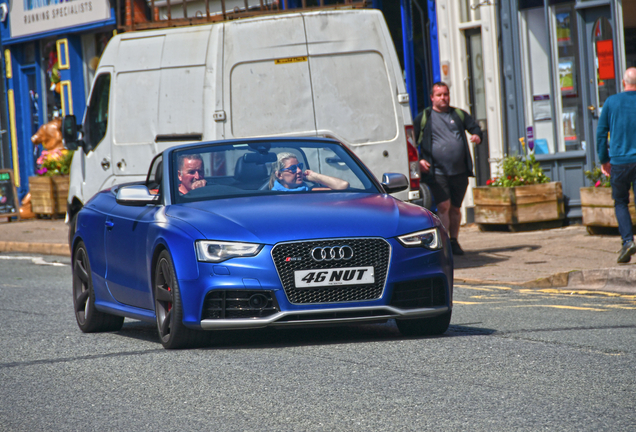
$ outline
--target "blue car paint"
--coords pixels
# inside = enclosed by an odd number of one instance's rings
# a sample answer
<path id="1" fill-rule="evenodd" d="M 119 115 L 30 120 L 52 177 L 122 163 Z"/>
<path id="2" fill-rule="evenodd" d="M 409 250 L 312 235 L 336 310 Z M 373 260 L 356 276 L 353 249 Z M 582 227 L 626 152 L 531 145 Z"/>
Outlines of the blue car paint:
<path id="1" fill-rule="evenodd" d="M 296 240 L 342 237 L 365 237 L 370 236 L 387 238 L 428 228 L 433 222 L 429 212 L 421 207 L 399 201 L 388 195 L 357 193 L 315 193 L 317 194 L 259 196 L 246 198 L 237 198 L 198 202 L 169 207 L 166 212 L 168 216 L 186 220 L 199 227 L 207 239 L 234 241 L 238 237 L 247 242 L 260 243 L 273 245 L 285 237 Z M 360 223 L 363 214 L 365 223 Z"/>
<path id="2" fill-rule="evenodd" d="M 390 243 L 392 254 L 382 297 L 376 300 L 351 302 L 355 306 L 383 306 L 390 301 L 394 284 L 403 281 L 439 276 L 446 280 L 448 307 L 452 306 L 453 265 L 446 233 L 438 219 L 425 209 L 399 201 L 386 194 L 352 193 L 322 193 L 273 195 L 211 200 L 169 206 L 170 196 L 164 198 L 165 206 L 127 207 L 116 204 L 115 191 L 107 190 L 99 193 L 79 212 L 74 244 L 81 239 L 87 246 L 96 297 L 96 308 L 101 311 L 149 321 L 155 320 L 152 287 L 153 260 L 159 249 L 167 248 L 173 261 L 181 292 L 185 326 L 199 329 L 205 295 L 212 289 L 261 289 L 273 292 L 282 311 L 332 309 L 348 306 L 343 303 L 323 304 L 292 304 L 287 299 L 271 255 L 272 246 L 281 241 L 331 238 L 382 237 Z M 125 274 L 130 275 L 131 262 L 124 259 L 110 258 L 111 267 L 106 268 L 99 263 L 108 262 L 105 246 L 107 234 L 100 229 L 114 212 L 127 221 L 130 238 L 125 241 L 144 257 L 135 257 L 134 283 L 124 286 Z M 264 244 L 262 249 L 256 257 L 235 258 L 219 263 L 198 262 L 194 244 L 197 239 L 240 241 Z M 434 227 L 438 227 L 445 246 L 442 250 L 433 251 L 423 248 L 406 248 L 394 237 Z M 141 235 L 137 228 L 144 214 L 146 227 Z M 129 292 L 112 296 L 110 286 L 118 285 L 115 290 Z M 169 177 L 168 164 L 164 164 L 164 183 Z M 167 158 L 177 147 L 164 151 Z M 139 295 L 142 300 L 130 300 Z"/>

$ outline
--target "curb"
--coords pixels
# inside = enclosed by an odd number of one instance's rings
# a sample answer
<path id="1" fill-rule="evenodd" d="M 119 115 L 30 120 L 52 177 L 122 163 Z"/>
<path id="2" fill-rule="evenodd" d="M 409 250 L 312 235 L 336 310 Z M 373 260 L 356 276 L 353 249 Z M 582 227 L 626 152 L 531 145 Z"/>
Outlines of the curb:
<path id="1" fill-rule="evenodd" d="M 71 256 L 68 244 L 40 243 L 14 242 L 0 241 L 0 252 L 15 252 L 34 253 L 46 255 L 53 255 L 70 257 Z"/>
<path id="2" fill-rule="evenodd" d="M 604 268 L 606 269 L 583 270 L 577 270 L 556 273 L 548 277 L 523 282 L 519 282 L 495 280 L 488 280 L 465 278 L 454 278 L 454 283 L 464 283 L 478 285 L 488 285 L 497 284 L 508 285 L 520 288 L 539 289 L 557 288 L 578 289 L 584 289 L 588 291 L 610 292 L 624 294 L 636 294 L 636 269 L 620 268 Z"/>

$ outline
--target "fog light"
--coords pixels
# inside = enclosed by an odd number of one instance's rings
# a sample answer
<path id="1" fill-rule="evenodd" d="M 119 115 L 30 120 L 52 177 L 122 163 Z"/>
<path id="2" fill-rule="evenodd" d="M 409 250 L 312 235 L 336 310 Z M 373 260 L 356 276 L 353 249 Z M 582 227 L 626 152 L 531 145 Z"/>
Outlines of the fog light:
<path id="1" fill-rule="evenodd" d="M 268 299 L 265 295 L 261 294 L 254 294 L 249 298 L 248 302 L 251 308 L 254 309 L 263 309 L 267 306 L 268 300 Z"/>

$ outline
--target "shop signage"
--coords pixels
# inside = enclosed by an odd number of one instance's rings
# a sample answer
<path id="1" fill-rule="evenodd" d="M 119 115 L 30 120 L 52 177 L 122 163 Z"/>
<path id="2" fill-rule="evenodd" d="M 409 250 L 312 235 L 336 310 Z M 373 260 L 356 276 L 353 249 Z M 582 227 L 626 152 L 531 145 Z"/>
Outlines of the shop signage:
<path id="1" fill-rule="evenodd" d="M 14 184 L 11 170 L 0 170 L 0 216 L 3 217 L 19 216 L 18 198 Z"/>
<path id="2" fill-rule="evenodd" d="M 14 38 L 41 33 L 107 20 L 111 18 L 111 8 L 108 0 L 72 0 L 68 1 L 54 0 L 12 0 L 9 13 L 11 37 Z"/>
<path id="3" fill-rule="evenodd" d="M 614 57 L 613 44 L 613 39 L 597 41 L 596 43 L 598 63 L 599 80 L 606 80 L 615 79 Z"/>

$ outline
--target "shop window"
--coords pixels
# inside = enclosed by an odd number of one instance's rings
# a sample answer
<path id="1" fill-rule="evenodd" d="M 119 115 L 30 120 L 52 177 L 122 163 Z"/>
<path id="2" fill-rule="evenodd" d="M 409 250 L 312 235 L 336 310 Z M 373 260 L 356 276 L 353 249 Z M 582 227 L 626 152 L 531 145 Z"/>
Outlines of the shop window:
<path id="1" fill-rule="evenodd" d="M 87 109 L 85 125 L 86 143 L 90 150 L 95 149 L 107 132 L 109 100 L 110 82 L 110 74 L 105 73 L 98 76 L 95 81 L 93 92 L 91 95 L 89 105 Z"/>
<path id="2" fill-rule="evenodd" d="M 61 116 L 61 82 L 59 66 L 59 60 L 57 57 L 56 38 L 48 38 L 41 41 L 41 67 L 45 75 L 44 108 L 44 119 L 46 123 Z"/>
<path id="3" fill-rule="evenodd" d="M 557 94 L 555 100 L 558 114 L 556 118 L 562 120 L 558 122 L 559 151 L 572 151 L 585 149 L 585 142 L 583 120 L 582 88 L 584 84 L 581 78 L 579 46 L 576 14 L 573 4 L 566 6 L 551 7 L 552 39 L 552 44 L 555 55 L 554 64 L 556 69 L 555 74 L 558 79 L 556 88 Z"/>
<path id="4" fill-rule="evenodd" d="M 555 152 L 553 111 L 550 74 L 550 41 L 543 8 L 535 8 L 522 11 L 520 15 L 521 38 L 524 79 L 526 126 L 528 140 L 534 139 L 535 154 L 546 154 Z"/>
<path id="5" fill-rule="evenodd" d="M 104 32 L 88 34 L 82 36 L 82 44 L 84 63 L 85 68 L 84 72 L 85 76 L 85 86 L 86 94 L 90 93 L 90 88 L 95 76 L 99 63 L 101 57 L 108 43 L 112 36 L 112 32 Z"/>
<path id="6" fill-rule="evenodd" d="M 595 23 L 592 36 L 596 74 L 595 86 L 597 94 L 597 98 L 599 109 L 601 109 L 606 99 L 610 96 L 616 93 L 616 82 L 614 58 L 614 46 L 611 22 L 605 17 L 601 17 Z"/>
<path id="7" fill-rule="evenodd" d="M 566 5 L 561 4 L 550 7 L 549 19 L 547 23 L 544 8 L 527 9 L 520 12 L 521 39 L 525 86 L 526 139 L 534 141 L 535 153 L 540 154 L 582 150 L 586 149 L 585 129 L 583 123 L 583 111 L 582 86 L 586 84 L 582 81 L 580 52 L 582 48 L 578 39 L 577 16 L 573 2 Z"/>

